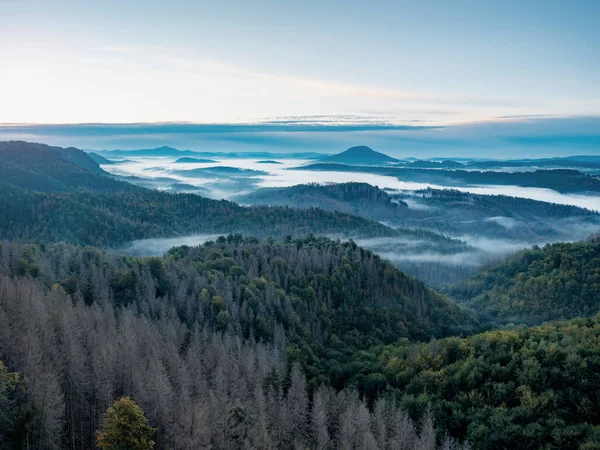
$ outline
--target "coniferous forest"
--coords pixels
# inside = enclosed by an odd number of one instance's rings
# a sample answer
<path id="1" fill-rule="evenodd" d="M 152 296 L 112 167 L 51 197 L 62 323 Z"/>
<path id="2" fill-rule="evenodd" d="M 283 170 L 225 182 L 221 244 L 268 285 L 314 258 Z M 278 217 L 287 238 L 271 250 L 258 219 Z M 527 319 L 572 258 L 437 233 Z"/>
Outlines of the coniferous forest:
<path id="1" fill-rule="evenodd" d="M 367 185 L 300 188 L 299 204 L 317 191 L 323 207 L 242 206 L 189 194 L 173 194 L 136 187 L 106 173 L 82 151 L 20 142 L 0 143 L 0 355 L 0 449 L 320 449 L 600 449 L 600 391 L 599 238 L 571 243 L 558 243 L 524 250 L 487 266 L 438 292 L 349 238 L 430 239 L 429 243 L 466 248 L 465 243 L 421 229 L 401 230 L 371 219 L 401 216 L 405 203 Z M 114 249 L 136 238 L 176 236 L 195 233 L 225 233 L 199 246 L 175 246 L 162 256 L 131 256 Z M 574 209 L 536 205 L 531 206 L 537 215 L 594 217 L 594 213 Z M 463 195 L 452 191 L 425 191 L 424 197 L 453 199 L 448 214 L 454 214 Z M 469 197 L 468 201 L 488 208 L 507 208 L 512 199 Z"/>

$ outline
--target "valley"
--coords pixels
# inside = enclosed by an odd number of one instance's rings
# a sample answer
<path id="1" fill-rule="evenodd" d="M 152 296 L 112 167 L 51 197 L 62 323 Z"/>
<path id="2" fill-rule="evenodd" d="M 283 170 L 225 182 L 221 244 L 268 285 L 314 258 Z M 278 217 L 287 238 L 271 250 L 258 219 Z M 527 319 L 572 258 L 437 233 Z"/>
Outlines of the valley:
<path id="1" fill-rule="evenodd" d="M 244 158 L 207 162 L 163 156 L 119 162 L 116 155 L 99 157 L 80 151 L 18 141 L 0 143 L 0 239 L 0 384 L 10 401 L 3 414 L 14 422 L 22 410 L 33 416 L 25 425 L 0 425 L 0 435 L 13 442 L 31 426 L 39 430 L 32 438 L 38 445 L 52 447 L 66 431 L 83 449 L 92 446 L 101 415 L 114 396 L 135 397 L 156 429 L 155 441 L 166 449 L 216 444 L 221 448 L 239 447 L 241 435 L 254 446 L 286 447 L 301 442 L 362 442 L 370 436 L 370 423 L 387 429 L 375 439 L 382 448 L 418 448 L 425 440 L 442 441 L 450 448 L 491 448 L 511 442 L 533 448 L 546 441 L 553 448 L 572 448 L 594 439 L 597 418 L 592 409 L 575 409 L 572 401 L 596 403 L 597 318 L 599 313 L 598 246 L 599 213 L 595 209 L 506 195 L 488 195 L 439 186 L 398 189 L 350 180 L 266 187 L 267 179 L 306 170 L 305 161 L 276 157 L 281 164 Z M 352 435 L 326 424 L 330 421 L 359 427 Z M 239 418 L 221 434 L 215 434 L 215 424 L 231 421 L 231 413 Z M 573 376 L 586 379 L 579 389 L 564 391 Z M 551 425 L 541 405 L 553 401 Z M 493 425 L 499 420 L 514 424 L 510 430 Z M 33 332 L 45 328 L 49 341 Z M 185 424 L 185 434 L 168 423 Z M 228 188 L 234 180 L 253 182 Z M 253 427 L 257 420 L 270 426 Z M 33 347 L 37 358 L 27 357 Z M 573 174 L 557 172 L 555 178 Z"/>

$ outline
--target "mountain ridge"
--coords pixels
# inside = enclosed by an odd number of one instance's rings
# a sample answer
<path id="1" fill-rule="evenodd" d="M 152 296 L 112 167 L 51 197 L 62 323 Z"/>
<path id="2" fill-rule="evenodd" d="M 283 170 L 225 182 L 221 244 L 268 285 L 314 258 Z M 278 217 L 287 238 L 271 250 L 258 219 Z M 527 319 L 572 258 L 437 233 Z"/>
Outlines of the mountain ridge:
<path id="1" fill-rule="evenodd" d="M 321 160 L 321 162 L 328 163 L 343 163 L 355 165 L 377 165 L 397 162 L 400 161 L 380 152 L 374 150 L 367 146 L 361 145 L 363 146 L 354 146 L 340 153 L 328 157 Z"/>

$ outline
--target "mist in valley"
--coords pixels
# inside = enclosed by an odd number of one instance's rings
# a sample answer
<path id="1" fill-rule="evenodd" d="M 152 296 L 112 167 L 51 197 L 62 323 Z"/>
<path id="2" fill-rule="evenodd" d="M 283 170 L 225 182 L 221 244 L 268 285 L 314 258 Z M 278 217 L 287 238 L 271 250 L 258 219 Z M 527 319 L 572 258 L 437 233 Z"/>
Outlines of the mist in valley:
<path id="1" fill-rule="evenodd" d="M 196 246 L 201 245 L 208 241 L 213 241 L 223 234 L 196 234 L 192 235 L 170 238 L 152 238 L 135 240 L 122 247 L 116 249 L 116 253 L 123 253 L 135 256 L 161 256 L 173 247 L 186 246 Z"/>
<path id="2" fill-rule="evenodd" d="M 550 189 L 514 186 L 446 186 L 437 184 L 401 181 L 395 177 L 361 172 L 311 171 L 294 169 L 314 162 L 313 160 L 285 159 L 277 160 L 276 164 L 266 164 L 257 159 L 241 158 L 219 159 L 212 163 L 175 163 L 176 158 L 136 158 L 130 157 L 128 162 L 100 166 L 108 172 L 120 176 L 136 176 L 142 178 L 139 181 L 147 185 L 156 180 L 156 188 L 170 190 L 169 184 L 166 179 L 205 189 L 205 194 L 213 198 L 228 198 L 260 188 L 269 187 L 285 187 L 309 183 L 333 183 L 364 182 L 383 189 L 397 192 L 430 188 L 437 189 L 451 188 L 463 192 L 487 195 L 504 195 L 560 204 L 577 206 L 593 210 L 600 211 L 600 196 L 595 195 L 563 194 Z M 199 169 L 228 167 L 266 172 L 266 174 L 248 175 L 243 178 L 218 174 L 207 176 L 195 175 L 191 171 L 186 176 L 185 172 Z"/>
<path id="3" fill-rule="evenodd" d="M 214 159 L 211 163 L 176 163 L 174 158 L 131 158 L 119 164 L 103 165 L 103 169 L 138 185 L 175 192 L 189 192 L 217 199 L 227 199 L 256 191 L 261 188 L 279 188 L 311 183 L 334 183 L 363 182 L 387 191 L 394 202 L 402 202 L 411 210 L 426 212 L 441 207 L 429 205 L 421 195 L 413 195 L 415 191 L 427 189 L 443 189 L 449 187 L 426 183 L 404 182 L 394 177 L 360 172 L 356 173 L 294 170 L 313 161 L 284 158 L 270 162 L 247 158 Z M 357 239 L 356 243 L 389 260 L 400 269 L 423 280 L 430 286 L 439 287 L 456 281 L 477 271 L 480 267 L 503 259 L 515 252 L 536 245 L 542 246 L 553 241 L 574 241 L 583 239 L 599 230 L 597 219 L 568 218 L 540 223 L 520 221 L 512 217 L 497 215 L 480 220 L 464 221 L 453 225 L 478 231 L 465 233 L 431 229 L 425 221 L 421 227 L 460 241 L 463 245 L 440 244 L 436 239 L 394 238 Z M 484 195 L 503 195 L 574 206 L 600 211 L 600 196 L 565 194 L 548 189 L 513 186 L 473 186 L 461 187 L 451 186 L 456 191 Z M 197 234 L 188 236 L 137 240 L 118 250 L 133 255 L 162 255 L 172 247 L 183 245 L 200 245 L 219 236 L 214 234 Z M 345 241 L 348 236 L 331 236 Z M 297 206 L 292 198 L 287 206 Z M 398 224 L 384 223 L 398 229 Z"/>

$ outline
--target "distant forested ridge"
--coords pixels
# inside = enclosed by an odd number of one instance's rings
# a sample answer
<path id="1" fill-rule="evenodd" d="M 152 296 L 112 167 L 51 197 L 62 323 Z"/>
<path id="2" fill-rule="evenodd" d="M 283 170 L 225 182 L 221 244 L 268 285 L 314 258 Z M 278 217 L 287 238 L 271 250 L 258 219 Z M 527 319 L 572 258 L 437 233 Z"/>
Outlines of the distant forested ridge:
<path id="1" fill-rule="evenodd" d="M 118 182 L 108 177 L 108 173 L 102 170 L 97 163 L 84 152 L 79 149 L 54 147 L 43 144 L 31 143 L 19 141 L 0 142 L 0 184 L 17 188 L 44 192 L 95 191 L 112 192 L 128 190 L 133 187 L 126 183 Z"/>
<path id="2" fill-rule="evenodd" d="M 597 177 L 586 175 L 576 170 L 567 169 L 539 170 L 523 172 L 478 171 L 435 169 L 426 169 L 397 167 L 357 166 L 335 163 L 316 163 L 294 168 L 297 170 L 355 172 L 369 173 L 392 176 L 404 181 L 428 183 L 446 186 L 485 185 L 510 185 L 526 187 L 536 187 L 552 189 L 562 193 L 573 193 L 600 192 L 600 181 Z"/>
<path id="3" fill-rule="evenodd" d="M 436 160 L 416 160 L 412 161 L 402 160 L 397 163 L 400 166 L 411 168 L 440 168 L 477 169 L 482 170 L 510 168 L 528 168 L 533 170 L 537 168 L 573 168 L 596 169 L 600 168 L 600 158 L 596 155 L 575 155 L 575 156 L 544 158 L 501 160 L 464 160 L 458 161 L 450 159 L 440 161 Z"/>
<path id="4" fill-rule="evenodd" d="M 304 208 L 314 207 L 356 215 L 385 223 L 395 227 L 430 230 L 453 236 L 476 235 L 515 240 L 539 240 L 583 238 L 588 235 L 591 227 L 600 227 L 600 214 L 583 208 L 502 195 L 481 195 L 461 192 L 453 189 L 429 189 L 399 193 L 390 193 L 369 184 L 356 182 L 336 184 L 308 184 L 282 188 L 265 188 L 233 198 L 243 204 L 266 205 L 287 205 Z"/>
<path id="5" fill-rule="evenodd" d="M 272 236 L 282 238 L 288 234 L 305 235 L 312 233 L 351 236 L 395 236 L 397 232 L 381 224 L 358 217 L 315 209 L 305 210 L 275 207 L 242 207 L 232 202 L 212 200 L 192 194 L 173 194 L 140 188 L 108 176 L 100 169 L 100 173 L 93 172 L 70 160 L 65 160 L 55 148 L 43 145 L 20 142 L 0 142 L 0 208 L 4 212 L 0 217 L 0 238 L 24 241 L 66 241 L 76 244 L 115 247 L 130 240 L 151 237 L 165 237 L 198 233 L 218 233 L 241 232 L 261 237 Z M 82 155 L 97 166 L 83 151 Z"/>
<path id="6" fill-rule="evenodd" d="M 397 194 L 391 194 L 392 201 L 408 203 L 409 209 L 403 212 L 406 217 L 400 220 L 400 225 L 427 228 L 453 235 L 477 235 L 514 240 L 536 240 L 545 241 L 549 240 L 582 239 L 590 234 L 590 230 L 600 229 L 600 216 L 598 212 L 579 207 L 504 195 L 483 195 L 464 192 L 453 189 L 428 189 L 413 191 Z"/>
<path id="7" fill-rule="evenodd" d="M 416 420 L 425 414 L 423 424 L 417 425 L 390 399 L 378 396 L 382 381 L 367 375 L 376 362 L 376 350 L 401 338 L 412 340 L 475 331 L 480 325 L 467 313 L 357 245 L 314 238 L 267 244 L 233 235 L 200 247 L 175 247 L 163 258 L 132 258 L 64 244 L 42 246 L 5 244 L 0 247 L 0 358 L 8 369 L 0 368 L 0 388 L 4 382 L 12 403 L 5 403 L 9 422 L 0 422 L 0 435 L 13 445 L 27 441 L 34 448 L 91 448 L 103 413 L 116 397 L 131 396 L 142 408 L 155 428 L 158 448 L 330 448 L 435 448 L 436 434 L 426 410 L 420 411 Z M 9 372 L 18 371 L 26 381 L 22 398 L 16 391 L 20 377 Z M 445 438 L 439 430 L 439 443 Z"/>
<path id="8" fill-rule="evenodd" d="M 86 154 L 94 161 L 98 164 L 115 164 L 116 162 L 117 161 L 110 160 L 94 152 L 90 152 Z"/>
<path id="9" fill-rule="evenodd" d="M 546 158 L 513 160 L 501 161 L 472 161 L 468 163 L 469 167 L 486 169 L 487 168 L 514 167 L 547 167 L 584 168 L 595 169 L 600 168 L 600 158 L 596 155 L 574 155 L 576 156 Z"/>
<path id="10" fill-rule="evenodd" d="M 305 210 L 277 207 L 242 207 L 232 202 L 212 200 L 193 194 L 174 194 L 148 190 L 139 190 L 111 194 L 99 193 L 70 193 L 50 194 L 6 188 L 0 185 L 0 206 L 4 213 L 0 217 L 0 238 L 20 241 L 49 242 L 65 241 L 76 244 L 115 247 L 135 239 L 209 233 L 244 232 L 255 236 L 283 238 L 287 235 L 303 236 L 311 233 L 350 236 L 397 236 L 398 232 L 378 223 L 358 217 L 315 209 Z"/>
<path id="11" fill-rule="evenodd" d="M 185 157 L 181 157 L 176 160 L 175 163 L 215 163 L 218 161 L 211 159 L 201 158 Z"/>
<path id="12" fill-rule="evenodd" d="M 479 273 L 449 287 L 449 294 L 481 313 L 500 323 L 522 323 L 533 324 L 545 321 L 567 319 L 580 316 L 589 317 L 600 312 L 600 240 L 596 237 L 583 242 L 549 244 L 542 248 L 536 247 L 521 252 L 509 258 L 505 261 L 484 269 Z"/>
<path id="13" fill-rule="evenodd" d="M 391 201 L 391 197 L 384 191 L 365 183 L 318 184 L 314 183 L 297 185 L 283 188 L 262 188 L 248 194 L 241 195 L 233 199 L 244 204 L 279 205 L 286 204 L 290 206 L 305 208 L 315 207 L 368 217 L 374 220 L 388 220 L 398 214 L 403 208 L 399 205 Z"/>

